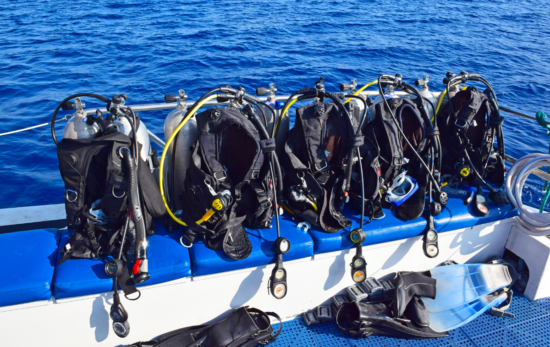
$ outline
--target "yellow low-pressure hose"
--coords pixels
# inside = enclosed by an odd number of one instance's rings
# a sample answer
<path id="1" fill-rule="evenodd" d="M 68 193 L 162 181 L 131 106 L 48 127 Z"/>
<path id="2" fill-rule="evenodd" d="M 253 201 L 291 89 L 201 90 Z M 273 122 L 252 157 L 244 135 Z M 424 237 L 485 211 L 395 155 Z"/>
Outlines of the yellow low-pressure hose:
<path id="1" fill-rule="evenodd" d="M 199 109 L 207 102 L 217 97 L 219 95 L 215 94 L 208 97 L 203 100 L 193 109 L 187 114 L 180 124 L 174 131 L 166 143 L 162 154 L 161 159 L 159 170 L 159 185 L 160 191 L 164 204 L 169 215 L 178 223 L 184 226 L 188 226 L 186 224 L 175 216 L 171 210 L 167 202 L 164 191 L 163 180 L 163 175 L 165 160 L 168 149 L 175 138 L 179 132 L 182 128 L 187 122 L 196 112 Z M 197 222 L 199 224 L 203 222 L 208 212 L 202 219 Z"/>
<path id="2" fill-rule="evenodd" d="M 354 93 L 353 95 L 357 95 L 367 88 L 378 83 L 378 81 L 376 80 L 365 85 Z M 353 98 L 349 98 L 343 103 L 348 103 Z"/>
<path id="3" fill-rule="evenodd" d="M 279 122 L 281 122 L 288 110 L 298 99 L 297 97 L 294 99 L 284 108 L 280 118 L 279 117 L 279 121 L 275 124 L 275 135 L 277 132 L 277 130 Z"/>
<path id="4" fill-rule="evenodd" d="M 440 108 L 443 100 L 447 92 L 447 91 L 445 88 L 441 94 L 440 93 L 439 101 L 437 107 L 435 111 L 435 115 L 433 116 L 431 120 L 432 122 L 434 121 L 434 117 L 438 114 Z"/>

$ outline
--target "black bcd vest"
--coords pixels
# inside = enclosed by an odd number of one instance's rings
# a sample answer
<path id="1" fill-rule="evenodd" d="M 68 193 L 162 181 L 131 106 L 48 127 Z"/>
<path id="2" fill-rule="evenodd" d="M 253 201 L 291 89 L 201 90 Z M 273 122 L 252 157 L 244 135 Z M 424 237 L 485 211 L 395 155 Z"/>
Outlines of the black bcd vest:
<path id="1" fill-rule="evenodd" d="M 62 251 L 63 257 L 60 263 L 68 259 L 84 259 L 103 258 L 109 255 L 116 256 L 121 245 L 121 231 L 125 224 L 127 213 L 128 183 L 125 177 L 121 160 L 116 153 L 121 146 L 131 148 L 132 144 L 131 138 L 119 132 L 87 140 L 64 139 L 58 143 L 57 151 L 60 172 L 65 185 L 65 203 L 68 230 L 71 234 L 68 240 L 68 246 Z M 140 158 L 138 177 L 141 201 L 147 233 L 153 234 L 153 218 L 163 216 L 165 209 L 156 182 L 147 164 Z M 131 234 L 127 242 L 132 242 Z"/>
<path id="2" fill-rule="evenodd" d="M 315 102 L 314 104 L 301 107 L 296 110 L 296 117 L 295 126 L 289 132 L 288 139 L 285 145 L 285 155 L 281 161 L 285 172 L 285 182 L 284 187 L 285 197 L 293 213 L 314 226 L 319 227 L 326 232 L 333 233 L 350 226 L 351 222 L 341 213 L 340 205 L 336 197 L 342 186 L 351 143 L 356 135 L 349 130 L 349 121 L 345 119 L 346 115 L 334 102 Z M 355 128 L 359 125 L 360 111 L 358 107 L 352 107 L 350 114 Z"/>
<path id="3" fill-rule="evenodd" d="M 252 229 L 269 228 L 275 212 L 273 204 L 275 182 L 269 170 L 268 151 L 275 150 L 275 141 L 271 139 L 261 139 L 259 131 L 239 107 L 229 106 L 218 108 L 212 108 L 197 115 L 198 137 L 185 180 L 183 193 L 180 197 L 184 213 L 183 217 L 188 227 L 183 237 L 186 242 L 191 243 L 200 235 L 208 248 L 215 250 L 223 250 L 226 255 L 233 259 L 245 259 L 253 250 L 244 227 Z M 223 211 L 217 211 L 205 221 L 197 223 L 215 205 L 221 194 L 225 196 Z"/>
<path id="4" fill-rule="evenodd" d="M 484 93 L 480 92 L 475 87 L 468 87 L 467 90 L 458 92 L 451 100 L 456 116 L 452 113 L 450 105 L 446 104 L 438 116 L 438 122 L 441 132 L 443 151 L 443 166 L 442 170 L 444 174 L 454 175 L 461 164 L 469 164 L 464 155 L 464 147 L 468 152 L 469 156 L 475 168 L 482 177 L 499 187 L 504 184 L 505 169 L 504 140 L 502 128 L 504 117 L 501 117 L 493 100 Z M 473 172 L 465 180 L 471 180 L 476 176 Z"/>
<path id="5" fill-rule="evenodd" d="M 364 195 L 366 216 L 377 218 L 383 215 L 382 207 L 388 208 L 392 207 L 382 198 L 386 191 L 382 188 L 391 186 L 392 182 L 403 170 L 407 170 L 407 174 L 415 179 L 419 185 L 417 192 L 401 205 L 395 208 L 396 216 L 404 221 L 419 218 L 424 210 L 427 178 L 427 173 L 419 160 L 403 138 L 385 103 L 381 102 L 375 104 L 372 119 L 362 127 L 365 138 L 364 144 L 361 149 L 363 171 L 365 179 Z M 425 124 L 415 103 L 411 100 L 400 98 L 388 99 L 389 104 L 405 135 L 418 153 L 422 156 L 427 148 L 427 142 Z M 358 168 L 354 168 L 354 175 L 352 176 L 351 203 L 355 210 L 360 211 L 361 207 L 360 195 L 356 193 L 361 191 L 359 172 Z"/>

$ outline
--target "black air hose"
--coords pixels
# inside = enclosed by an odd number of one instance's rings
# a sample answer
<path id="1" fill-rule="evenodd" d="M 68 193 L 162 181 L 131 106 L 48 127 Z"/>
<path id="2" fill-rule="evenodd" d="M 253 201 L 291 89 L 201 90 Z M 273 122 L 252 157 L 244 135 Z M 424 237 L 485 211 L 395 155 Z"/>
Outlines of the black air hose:
<path id="1" fill-rule="evenodd" d="M 78 93 L 70 96 L 61 101 L 56 108 L 52 116 L 51 123 L 51 134 L 55 145 L 57 146 L 58 142 L 56 138 L 55 131 L 55 123 L 57 115 L 60 109 L 64 103 L 74 98 L 79 97 L 92 97 L 104 102 L 108 104 L 110 101 L 109 99 L 100 95 L 91 93 Z"/>
<path id="2" fill-rule="evenodd" d="M 138 176 L 136 163 L 133 159 L 129 147 L 120 147 L 118 151 L 124 164 L 124 174 L 129 186 L 128 190 L 129 196 L 128 203 L 134 225 L 136 232 L 136 240 L 134 248 L 134 255 L 135 259 L 139 259 L 141 255 L 141 248 L 145 241 L 146 233 L 144 221 L 139 198 L 138 183 Z"/>

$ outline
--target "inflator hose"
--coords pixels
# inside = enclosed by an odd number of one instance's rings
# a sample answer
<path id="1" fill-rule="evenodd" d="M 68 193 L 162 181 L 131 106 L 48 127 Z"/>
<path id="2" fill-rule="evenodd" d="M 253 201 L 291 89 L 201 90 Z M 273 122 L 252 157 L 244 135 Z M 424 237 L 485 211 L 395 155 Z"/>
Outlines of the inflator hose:
<path id="1" fill-rule="evenodd" d="M 278 181 L 275 188 L 278 193 L 282 197 L 283 187 L 283 179 L 282 172 L 276 152 L 270 152 L 270 161 L 272 161 L 271 165 L 275 166 L 275 172 Z M 254 115 L 251 115 L 251 120 L 256 127 L 264 138 L 265 139 L 269 139 L 270 137 L 266 129 L 260 120 Z M 256 105 L 262 114 L 265 120 L 265 115 L 262 109 L 256 103 L 252 103 Z M 270 171 L 273 171 L 273 167 L 271 167 Z M 271 172 L 272 176 L 275 173 Z M 275 114 L 272 110 L 274 117 Z"/>
<path id="2" fill-rule="evenodd" d="M 524 184 L 528 177 L 533 171 L 542 166 L 550 166 L 550 154 L 532 153 L 521 158 L 512 166 L 507 175 L 506 182 L 506 192 L 509 200 L 514 207 L 519 210 L 520 216 L 516 220 L 521 224 L 523 232 L 533 236 L 542 236 L 550 234 L 550 213 L 540 213 L 535 209 L 524 206 L 522 202 L 522 192 Z"/>
<path id="3" fill-rule="evenodd" d="M 68 101 L 74 98 L 79 97 L 92 97 L 104 102 L 108 104 L 110 101 L 109 99 L 100 95 L 91 93 L 78 93 L 70 96 L 61 101 L 56 108 L 52 116 L 51 123 L 51 134 L 55 145 L 57 146 L 58 142 L 55 133 L 55 121 L 58 113 L 63 104 Z"/>
<path id="4" fill-rule="evenodd" d="M 126 147 L 120 147 L 119 152 L 122 157 L 122 161 L 125 167 L 124 173 L 128 182 L 129 188 L 128 187 L 129 197 L 128 202 L 131 213 L 132 220 L 134 224 L 136 232 L 136 240 L 134 248 L 134 253 L 135 259 L 139 259 L 141 256 L 141 248 L 144 244 L 146 236 L 145 226 L 139 198 L 138 184 L 137 167 L 135 162 L 132 157 L 130 150 Z"/>

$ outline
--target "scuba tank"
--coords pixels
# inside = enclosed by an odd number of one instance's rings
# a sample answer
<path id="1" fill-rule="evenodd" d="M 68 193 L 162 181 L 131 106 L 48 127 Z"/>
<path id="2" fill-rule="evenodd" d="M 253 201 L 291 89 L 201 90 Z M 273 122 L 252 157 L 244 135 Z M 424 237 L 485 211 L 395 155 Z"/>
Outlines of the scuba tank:
<path id="1" fill-rule="evenodd" d="M 423 79 L 419 79 L 415 81 L 415 86 L 420 87 L 419 92 L 423 99 L 424 103 L 424 107 L 426 108 L 431 120 L 435 115 L 435 108 L 437 104 L 438 100 L 430 91 L 428 85 L 429 79 L 428 75 Z M 415 97 L 410 97 L 413 98 Z"/>
<path id="2" fill-rule="evenodd" d="M 165 179 L 168 184 L 168 194 L 172 210 L 181 210 L 182 208 L 179 197 L 183 192 L 183 186 L 189 165 L 198 136 L 197 123 L 195 117 L 191 117 L 180 130 L 173 143 L 168 147 L 166 159 L 166 164 L 168 168 L 165 172 Z M 178 105 L 176 109 L 170 112 L 167 116 L 164 123 L 164 139 L 167 142 L 188 111 L 186 101 L 187 96 L 184 90 L 180 90 L 178 96 L 174 95 L 165 95 L 165 103 L 178 101 Z M 175 227 L 170 222 L 169 230 Z M 175 177 L 177 171 L 177 179 Z"/>
<path id="3" fill-rule="evenodd" d="M 151 146 L 147 128 L 144 123 L 140 121 L 136 137 L 137 141 L 141 146 L 141 150 L 140 154 L 142 159 L 143 160 L 151 165 L 150 162 L 152 160 L 151 155 Z M 114 122 L 117 126 L 120 132 L 130 137 L 132 130 L 130 122 L 125 118 L 117 118 Z"/>
<path id="4" fill-rule="evenodd" d="M 73 107 L 77 110 L 73 116 L 69 120 L 65 126 L 63 130 L 63 138 L 67 139 L 82 140 L 91 139 L 95 138 L 100 130 L 98 124 L 94 123 L 90 125 L 86 122 L 87 116 L 83 111 L 85 104 L 82 102 L 80 97 L 76 97 Z M 67 105 L 64 107 L 68 109 Z"/>

